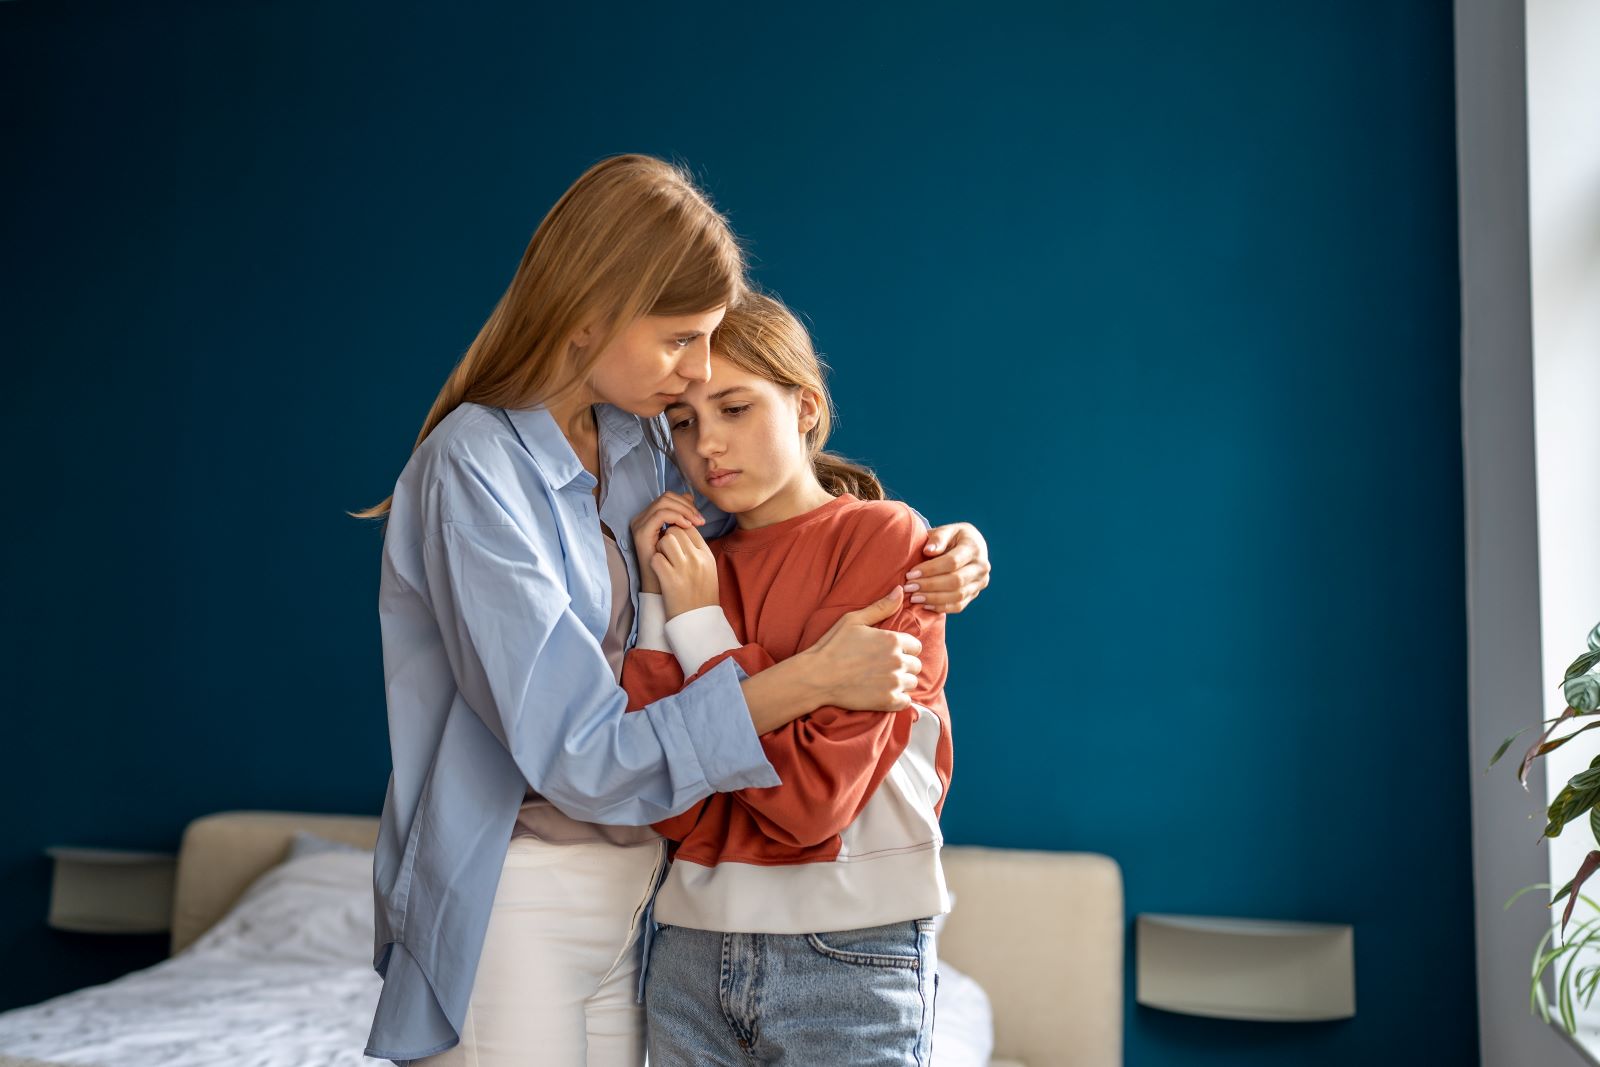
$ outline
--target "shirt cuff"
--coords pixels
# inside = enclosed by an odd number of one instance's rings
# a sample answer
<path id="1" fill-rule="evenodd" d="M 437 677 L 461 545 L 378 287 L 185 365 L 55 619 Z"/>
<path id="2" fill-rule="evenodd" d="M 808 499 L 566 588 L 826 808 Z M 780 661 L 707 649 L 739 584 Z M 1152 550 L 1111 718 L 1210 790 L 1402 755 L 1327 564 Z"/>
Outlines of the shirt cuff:
<path id="1" fill-rule="evenodd" d="M 662 594 L 641 592 L 639 596 L 635 648 L 670 653 L 672 649 L 668 642 L 664 601 Z"/>
<path id="2" fill-rule="evenodd" d="M 679 709 L 678 724 L 687 734 L 700 766 L 703 779 L 716 792 L 729 792 L 747 788 L 762 788 L 782 785 L 781 779 L 769 761 L 754 727 L 740 684 L 749 675 L 732 659 L 719 664 L 683 690 L 674 698 Z"/>
<path id="3" fill-rule="evenodd" d="M 707 661 L 724 652 L 739 648 L 742 644 L 732 630 L 721 606 L 708 606 L 683 613 L 665 622 L 665 636 L 670 649 L 678 660 L 686 678 L 693 677 Z"/>

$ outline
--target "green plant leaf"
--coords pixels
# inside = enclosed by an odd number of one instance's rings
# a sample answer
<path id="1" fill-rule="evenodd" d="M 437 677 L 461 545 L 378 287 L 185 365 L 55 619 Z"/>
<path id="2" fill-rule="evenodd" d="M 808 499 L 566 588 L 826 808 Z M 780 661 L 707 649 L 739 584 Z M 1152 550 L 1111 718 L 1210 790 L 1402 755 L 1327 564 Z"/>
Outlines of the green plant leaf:
<path id="1" fill-rule="evenodd" d="M 1584 964 L 1600 947 L 1600 906 L 1586 894 L 1577 894 L 1574 899 L 1579 900 L 1594 914 L 1573 928 L 1559 945 L 1552 946 L 1557 931 L 1553 925 L 1546 928 L 1535 950 L 1530 975 L 1530 1013 L 1538 1013 L 1547 1022 L 1551 1021 L 1550 1003 L 1543 989 L 1542 979 L 1548 970 L 1557 989 L 1555 1008 L 1559 1023 L 1565 1028 L 1575 1025 L 1575 1004 L 1581 998 L 1586 1005 L 1600 979 L 1600 965 Z"/>
<path id="2" fill-rule="evenodd" d="M 1580 789 L 1569 783 L 1560 790 L 1547 809 L 1547 823 L 1542 836 L 1554 839 L 1559 836 L 1567 823 L 1590 809 L 1600 798 L 1600 785 Z"/>
<path id="3" fill-rule="evenodd" d="M 1591 673 L 1585 673 L 1565 680 L 1562 687 L 1564 696 L 1571 707 L 1581 712 L 1593 712 L 1600 708 L 1600 679 Z"/>
<path id="4" fill-rule="evenodd" d="M 1546 889 L 1550 888 L 1550 883 L 1535 883 L 1521 888 L 1514 893 L 1503 905 L 1503 910 L 1508 910 L 1511 905 L 1518 899 L 1529 892 L 1539 889 Z"/>
<path id="5" fill-rule="evenodd" d="M 1600 664 L 1600 648 L 1592 648 L 1578 657 L 1568 666 L 1564 676 L 1563 681 L 1588 672 L 1597 664 Z"/>
<path id="6" fill-rule="evenodd" d="M 1494 753 L 1488 765 L 1490 769 L 1504 754 L 1515 740 L 1529 728 L 1524 728 L 1503 741 Z"/>
<path id="7" fill-rule="evenodd" d="M 1587 644 L 1590 650 L 1600 650 L 1600 624 L 1598 624 L 1588 633 Z"/>

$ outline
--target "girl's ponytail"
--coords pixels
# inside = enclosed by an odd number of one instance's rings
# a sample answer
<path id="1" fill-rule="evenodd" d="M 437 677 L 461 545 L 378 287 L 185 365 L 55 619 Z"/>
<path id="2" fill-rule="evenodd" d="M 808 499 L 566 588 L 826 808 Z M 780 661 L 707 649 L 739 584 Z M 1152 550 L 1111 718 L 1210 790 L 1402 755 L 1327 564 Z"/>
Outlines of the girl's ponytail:
<path id="1" fill-rule="evenodd" d="M 881 500 L 885 498 L 883 487 L 872 470 L 833 453 L 819 452 L 813 457 L 813 465 L 816 476 L 823 489 L 833 496 L 849 493 L 862 500 Z"/>

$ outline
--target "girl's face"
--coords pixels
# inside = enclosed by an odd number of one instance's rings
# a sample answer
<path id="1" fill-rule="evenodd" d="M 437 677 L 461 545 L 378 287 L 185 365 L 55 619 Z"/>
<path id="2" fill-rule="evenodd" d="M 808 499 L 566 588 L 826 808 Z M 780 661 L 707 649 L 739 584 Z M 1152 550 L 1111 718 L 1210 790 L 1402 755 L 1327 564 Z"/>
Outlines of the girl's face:
<path id="1" fill-rule="evenodd" d="M 705 312 L 680 316 L 643 315 L 619 332 L 599 355 L 592 368 L 590 382 L 596 400 L 647 418 L 658 416 L 668 404 L 681 397 L 690 384 L 705 381 L 709 375 L 709 339 L 726 312 L 725 306 Z M 572 341 L 582 347 L 596 331 L 592 326 L 579 331 Z"/>
<path id="2" fill-rule="evenodd" d="M 804 438 L 819 418 L 818 398 L 808 390 L 789 388 L 742 370 L 715 353 L 711 354 L 709 378 L 689 385 L 682 396 L 669 404 L 666 411 L 678 465 L 693 488 L 728 514 L 743 515 L 769 504 L 778 507 L 816 485 Z"/>

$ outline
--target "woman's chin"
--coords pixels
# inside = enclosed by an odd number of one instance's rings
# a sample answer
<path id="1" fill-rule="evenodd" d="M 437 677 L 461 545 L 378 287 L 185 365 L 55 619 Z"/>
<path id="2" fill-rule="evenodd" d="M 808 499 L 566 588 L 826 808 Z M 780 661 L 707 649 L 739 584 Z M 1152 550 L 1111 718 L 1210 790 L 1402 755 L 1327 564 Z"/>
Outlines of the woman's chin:
<path id="1" fill-rule="evenodd" d="M 659 417 L 674 400 L 664 394 L 655 394 L 646 398 L 627 401 L 612 401 L 613 405 L 628 413 L 647 420 Z"/>

